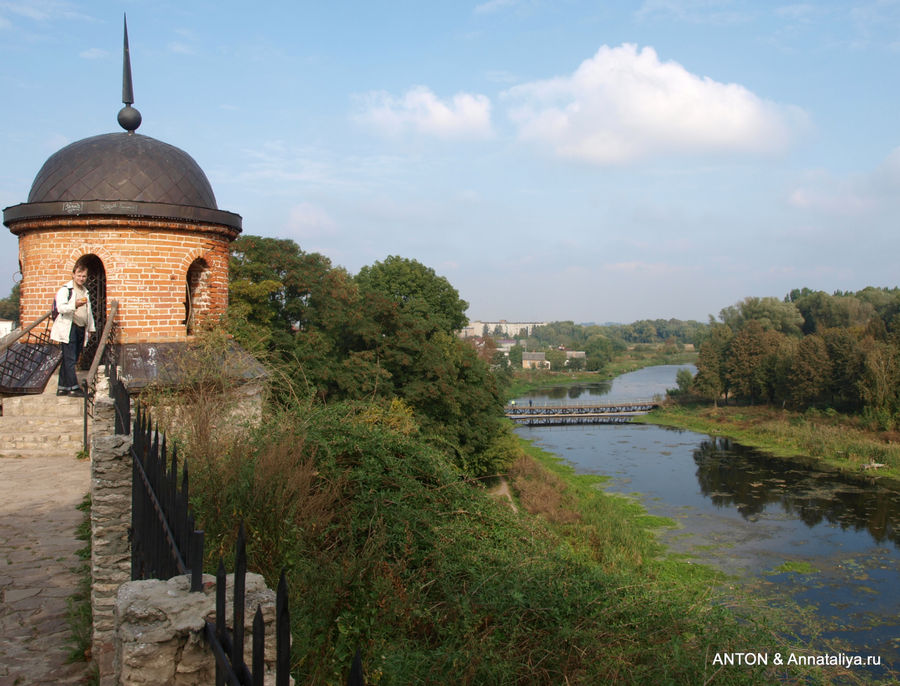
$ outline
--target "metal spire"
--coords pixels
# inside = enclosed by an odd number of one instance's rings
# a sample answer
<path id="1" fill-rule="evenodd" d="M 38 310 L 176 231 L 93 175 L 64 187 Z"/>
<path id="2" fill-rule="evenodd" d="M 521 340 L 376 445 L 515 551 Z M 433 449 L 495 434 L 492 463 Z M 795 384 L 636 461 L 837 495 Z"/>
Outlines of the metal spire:
<path id="1" fill-rule="evenodd" d="M 132 107 L 134 101 L 129 47 L 127 27 L 127 16 L 124 16 L 124 35 L 122 101 L 125 105 L 118 113 L 118 122 L 130 135 L 140 126 L 142 118 L 138 110 Z"/>
<path id="2" fill-rule="evenodd" d="M 134 102 L 130 56 L 127 26 L 127 16 L 124 16 L 124 36 L 123 59 L 123 77 L 122 102 L 127 105 L 132 105 Z"/>

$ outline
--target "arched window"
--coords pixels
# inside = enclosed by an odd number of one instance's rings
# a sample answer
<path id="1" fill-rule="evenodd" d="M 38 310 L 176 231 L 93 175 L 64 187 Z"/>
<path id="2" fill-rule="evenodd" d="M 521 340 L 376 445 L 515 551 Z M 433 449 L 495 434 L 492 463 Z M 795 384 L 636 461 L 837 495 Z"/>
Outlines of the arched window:
<path id="1" fill-rule="evenodd" d="M 185 308 L 186 316 L 184 322 L 187 334 L 191 335 L 195 334 L 209 310 L 209 301 L 208 282 L 210 271 L 207 263 L 203 258 L 198 258 L 191 263 L 186 275 L 186 293 Z"/>

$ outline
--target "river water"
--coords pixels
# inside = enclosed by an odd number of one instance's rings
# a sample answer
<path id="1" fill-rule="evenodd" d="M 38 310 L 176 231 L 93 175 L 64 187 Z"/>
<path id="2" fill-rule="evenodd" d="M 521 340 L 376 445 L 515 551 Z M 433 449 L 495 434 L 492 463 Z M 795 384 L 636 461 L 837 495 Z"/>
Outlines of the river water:
<path id="1" fill-rule="evenodd" d="M 578 472 L 609 476 L 605 489 L 638 498 L 649 513 L 673 519 L 678 526 L 660 531 L 660 539 L 669 549 L 735 576 L 743 585 L 775 607 L 798 605 L 812 613 L 808 619 L 793 628 L 821 654 L 842 653 L 881 658 L 882 668 L 853 668 L 855 676 L 885 678 L 900 662 L 900 494 L 872 483 L 856 482 L 812 466 L 812 461 L 784 460 L 732 442 L 692 432 L 638 424 L 516 428 L 518 434 L 570 462 Z M 674 386 L 678 365 L 649 367 L 603 383 L 535 391 L 517 400 L 521 404 L 612 402 L 651 398 Z M 747 651 L 763 649 L 747 645 Z"/>

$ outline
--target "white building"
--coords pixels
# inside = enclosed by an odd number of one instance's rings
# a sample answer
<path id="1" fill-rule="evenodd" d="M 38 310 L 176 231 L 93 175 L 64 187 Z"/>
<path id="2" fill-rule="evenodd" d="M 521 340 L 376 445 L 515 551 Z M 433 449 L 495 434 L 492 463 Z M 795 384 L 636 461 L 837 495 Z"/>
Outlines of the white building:
<path id="1" fill-rule="evenodd" d="M 460 335 L 463 337 L 477 337 L 485 335 L 494 335 L 498 334 L 511 338 L 525 338 L 529 336 L 532 330 L 536 327 L 546 325 L 548 322 L 510 322 L 506 320 L 492 321 L 482 321 L 470 321 L 466 327 L 462 329 Z"/>

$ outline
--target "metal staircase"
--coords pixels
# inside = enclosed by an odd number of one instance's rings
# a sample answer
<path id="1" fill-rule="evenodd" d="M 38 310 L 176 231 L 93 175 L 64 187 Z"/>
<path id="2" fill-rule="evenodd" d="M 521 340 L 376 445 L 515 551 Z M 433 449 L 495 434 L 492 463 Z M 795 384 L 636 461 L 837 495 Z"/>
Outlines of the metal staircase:
<path id="1" fill-rule="evenodd" d="M 47 313 L 24 329 L 15 331 L 0 341 L 0 394 L 20 395 L 42 394 L 50 378 L 60 362 L 62 353 L 59 347 L 50 341 L 50 330 L 52 323 L 50 312 Z"/>

